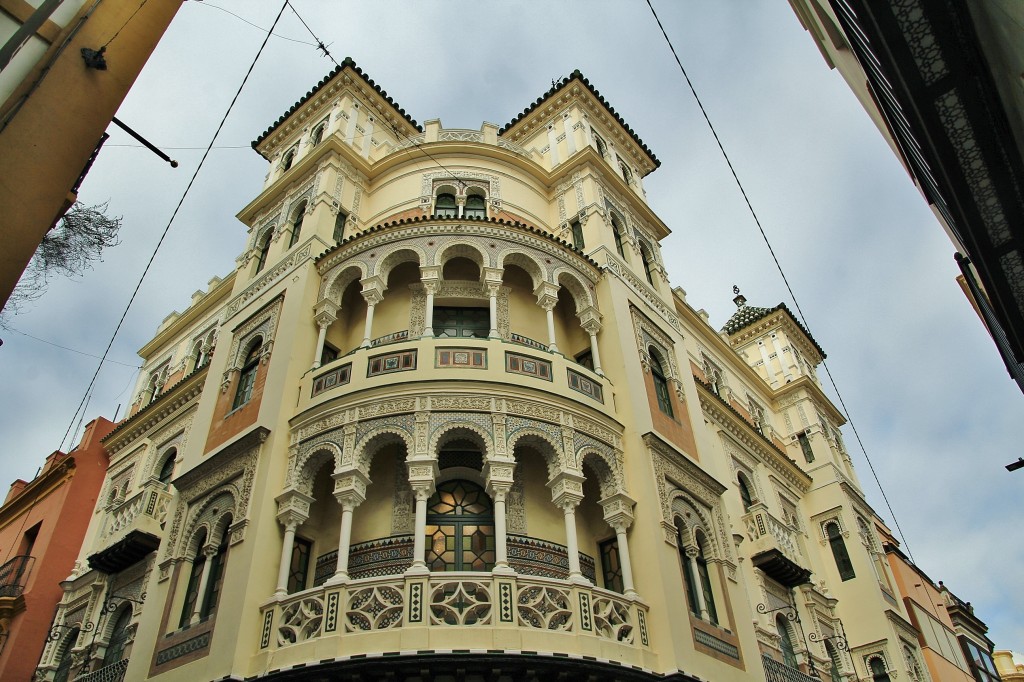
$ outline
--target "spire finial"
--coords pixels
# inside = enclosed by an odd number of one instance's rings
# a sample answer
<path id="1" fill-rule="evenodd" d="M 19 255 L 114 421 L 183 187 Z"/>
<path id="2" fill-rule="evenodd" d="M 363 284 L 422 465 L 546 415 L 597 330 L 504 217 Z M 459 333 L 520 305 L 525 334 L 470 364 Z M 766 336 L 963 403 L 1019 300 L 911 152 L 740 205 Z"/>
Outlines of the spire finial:
<path id="1" fill-rule="evenodd" d="M 745 297 L 741 294 L 738 286 L 734 285 L 733 288 L 733 293 L 736 295 L 733 300 L 737 307 L 738 308 L 742 308 L 746 303 Z"/>

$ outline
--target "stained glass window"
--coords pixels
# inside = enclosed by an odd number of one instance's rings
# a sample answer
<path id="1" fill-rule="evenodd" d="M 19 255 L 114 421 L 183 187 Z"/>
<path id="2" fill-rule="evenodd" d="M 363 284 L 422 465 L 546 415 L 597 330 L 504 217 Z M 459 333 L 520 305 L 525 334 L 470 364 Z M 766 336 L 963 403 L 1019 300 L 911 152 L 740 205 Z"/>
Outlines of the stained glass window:
<path id="1" fill-rule="evenodd" d="M 463 480 L 454 480 L 440 484 L 428 503 L 426 535 L 426 562 L 431 571 L 488 571 L 492 569 L 495 561 L 495 540 L 492 502 L 482 487 L 472 482 Z"/>
<path id="2" fill-rule="evenodd" d="M 600 543 L 599 547 L 604 584 L 604 587 L 609 590 L 622 593 L 624 588 L 623 583 L 619 551 L 617 539 L 613 538 Z"/>

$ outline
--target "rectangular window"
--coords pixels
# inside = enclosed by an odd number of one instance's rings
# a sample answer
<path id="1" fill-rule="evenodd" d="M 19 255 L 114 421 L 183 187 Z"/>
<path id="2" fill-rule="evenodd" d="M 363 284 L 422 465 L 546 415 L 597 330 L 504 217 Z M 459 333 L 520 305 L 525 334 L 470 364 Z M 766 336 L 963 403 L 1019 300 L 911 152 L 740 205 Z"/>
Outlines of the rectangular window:
<path id="1" fill-rule="evenodd" d="M 455 367 L 479 369 L 487 369 L 486 350 L 478 349 L 456 348 L 437 348 L 435 354 L 435 367 Z"/>
<path id="2" fill-rule="evenodd" d="M 410 351 L 402 351 L 370 357 L 366 376 L 370 377 L 382 374 L 404 371 L 415 370 L 416 368 L 417 353 L 414 349 Z"/>
<path id="3" fill-rule="evenodd" d="M 293 593 L 302 591 L 306 589 L 307 578 L 312 546 L 312 542 L 308 540 L 295 536 L 289 570 L 287 588 L 288 593 Z"/>
<path id="4" fill-rule="evenodd" d="M 443 338 L 487 338 L 490 330 L 490 316 L 489 309 L 485 307 L 450 307 L 434 306 L 432 326 L 435 336 Z"/>
<path id="5" fill-rule="evenodd" d="M 321 366 L 331 363 L 339 357 L 339 350 L 328 344 L 325 344 L 320 359 Z"/>
<path id="6" fill-rule="evenodd" d="M 587 350 L 576 355 L 575 358 L 576 363 L 593 371 L 594 367 L 592 352 L 593 351 Z"/>
<path id="7" fill-rule="evenodd" d="M 351 362 L 346 364 L 331 371 L 319 376 L 314 379 L 311 397 L 335 387 L 349 383 L 351 376 Z"/>
<path id="8" fill-rule="evenodd" d="M 624 591 L 618 544 L 616 538 L 611 538 L 600 543 L 599 547 L 603 579 L 605 589 L 620 593 Z"/>
<path id="9" fill-rule="evenodd" d="M 551 362 L 537 359 L 531 357 L 509 352 L 506 352 L 506 371 L 512 373 L 522 374 L 539 378 L 552 382 Z"/>
<path id="10" fill-rule="evenodd" d="M 584 249 L 585 245 L 581 222 L 578 220 L 573 220 L 570 224 L 573 242 L 573 244 L 576 248 L 581 250 Z"/>
<path id="11" fill-rule="evenodd" d="M 808 437 L 806 433 L 800 433 L 797 437 L 799 443 L 804 456 L 807 463 L 811 463 L 815 460 L 812 448 L 811 448 Z"/>
<path id="12" fill-rule="evenodd" d="M 338 211 L 335 222 L 333 234 L 333 238 L 336 243 L 340 243 L 344 237 L 345 226 L 347 221 L 348 215 L 343 211 Z"/>
<path id="13" fill-rule="evenodd" d="M 568 384 L 570 388 L 583 394 L 599 402 L 603 403 L 603 390 L 601 385 L 589 379 L 576 371 L 567 368 L 568 378 Z"/>

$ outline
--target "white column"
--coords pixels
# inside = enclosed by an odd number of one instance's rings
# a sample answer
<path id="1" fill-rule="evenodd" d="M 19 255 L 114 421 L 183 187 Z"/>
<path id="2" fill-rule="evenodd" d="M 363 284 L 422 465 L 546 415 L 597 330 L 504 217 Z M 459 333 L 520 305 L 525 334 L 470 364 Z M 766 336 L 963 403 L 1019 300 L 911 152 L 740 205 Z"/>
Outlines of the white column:
<path id="1" fill-rule="evenodd" d="M 634 587 L 630 556 L 627 539 L 626 526 L 621 524 L 615 526 L 615 531 L 617 540 L 620 566 L 622 573 L 624 594 L 628 596 L 635 596 L 636 592 Z"/>
<path id="2" fill-rule="evenodd" d="M 601 364 L 597 340 L 597 334 L 595 332 L 589 334 L 592 358 L 594 365 L 594 372 L 603 377 L 604 373 Z"/>
<path id="3" fill-rule="evenodd" d="M 548 125 L 548 137 L 551 159 L 551 167 L 553 168 L 559 164 L 559 158 L 557 144 L 557 132 L 553 123 Z"/>
<path id="4" fill-rule="evenodd" d="M 578 502 L 574 501 L 565 501 L 563 504 L 563 509 L 567 542 L 566 543 L 569 565 L 569 580 L 576 582 L 589 582 L 582 574 L 580 566 L 577 533 L 575 515 L 575 507 Z"/>
<path id="5" fill-rule="evenodd" d="M 347 581 L 349 577 L 347 571 L 349 559 L 353 511 L 355 506 L 351 501 L 341 501 L 342 511 L 340 528 L 339 545 L 336 570 L 332 582 Z"/>
<path id="6" fill-rule="evenodd" d="M 700 618 L 706 621 L 710 621 L 710 617 L 705 600 L 701 578 L 696 559 L 698 555 L 699 551 L 696 547 L 687 547 L 685 551 L 687 559 L 689 563 L 696 600 L 700 614 Z"/>
<path id="7" fill-rule="evenodd" d="M 282 552 L 279 565 L 279 571 L 275 596 L 281 597 L 287 594 L 287 580 L 291 561 L 291 557 L 293 550 L 296 527 L 294 523 L 288 523 L 285 528 L 284 540 L 282 548 Z"/>
<path id="8" fill-rule="evenodd" d="M 360 347 L 369 348 L 371 344 L 373 315 L 375 306 L 375 303 L 367 302 L 367 308 L 364 331 L 364 337 Z"/>
<path id="9" fill-rule="evenodd" d="M 551 307 L 545 306 L 546 318 L 549 344 L 548 345 L 550 351 L 558 352 L 558 350 L 555 339 L 555 332 L 553 316 L 553 305 L 549 306 Z"/>
<path id="10" fill-rule="evenodd" d="M 318 338 L 315 353 L 313 367 L 315 369 L 321 367 L 321 358 L 323 353 L 328 325 L 324 324 L 320 324 L 319 327 Z"/>
<path id="11" fill-rule="evenodd" d="M 563 117 L 567 146 L 567 152 L 568 156 L 572 156 L 576 151 L 577 149 L 574 130 L 574 122 L 571 113 L 567 112 Z"/>
<path id="12" fill-rule="evenodd" d="M 496 538 L 496 560 L 494 568 L 494 572 L 512 572 L 508 563 L 507 548 L 506 496 L 506 490 L 496 490 L 493 496 Z"/>
<path id="13" fill-rule="evenodd" d="M 489 314 L 490 328 L 488 334 L 489 338 L 498 338 L 499 334 L 498 328 L 497 311 L 497 298 L 499 287 L 498 285 L 488 285 L 489 309 Z"/>
<path id="14" fill-rule="evenodd" d="M 218 548 L 214 545 L 208 545 L 202 549 L 205 559 L 201 576 L 197 592 L 197 596 L 193 611 L 190 620 L 190 624 L 197 624 L 200 620 L 202 607 L 209 579 L 212 564 Z"/>
<path id="15" fill-rule="evenodd" d="M 434 297 L 437 287 L 436 282 L 425 282 L 424 285 L 426 292 L 425 324 L 422 337 L 434 337 L 434 332 L 432 326 L 433 321 L 434 303 Z"/>
<path id="16" fill-rule="evenodd" d="M 415 497 L 414 551 L 414 557 L 410 572 L 417 573 L 424 573 L 428 572 L 425 560 L 425 535 L 427 503 L 431 493 L 428 489 L 420 487 L 414 491 Z"/>

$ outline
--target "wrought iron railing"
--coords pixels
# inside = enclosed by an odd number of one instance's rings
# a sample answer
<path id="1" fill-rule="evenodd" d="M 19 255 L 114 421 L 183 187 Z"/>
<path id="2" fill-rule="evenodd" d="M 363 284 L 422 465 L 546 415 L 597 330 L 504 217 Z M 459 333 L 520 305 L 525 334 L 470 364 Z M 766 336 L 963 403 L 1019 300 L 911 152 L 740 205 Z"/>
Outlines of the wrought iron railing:
<path id="1" fill-rule="evenodd" d="M 103 667 L 91 672 L 80 675 L 75 678 L 75 682 L 122 682 L 129 663 L 129 659 L 124 659 L 115 663 Z"/>
<path id="2" fill-rule="evenodd" d="M 20 555 L 14 557 L 0 567 L 0 597 L 14 598 L 20 596 L 24 591 L 30 573 L 35 560 L 34 556 Z"/>
<path id="3" fill-rule="evenodd" d="M 787 665 L 763 654 L 762 659 L 766 677 L 766 682 L 821 682 L 818 678 L 806 674 L 796 668 Z"/>
<path id="4" fill-rule="evenodd" d="M 548 346 L 528 337 L 512 332 L 509 339 L 514 343 L 541 350 L 547 350 Z"/>

